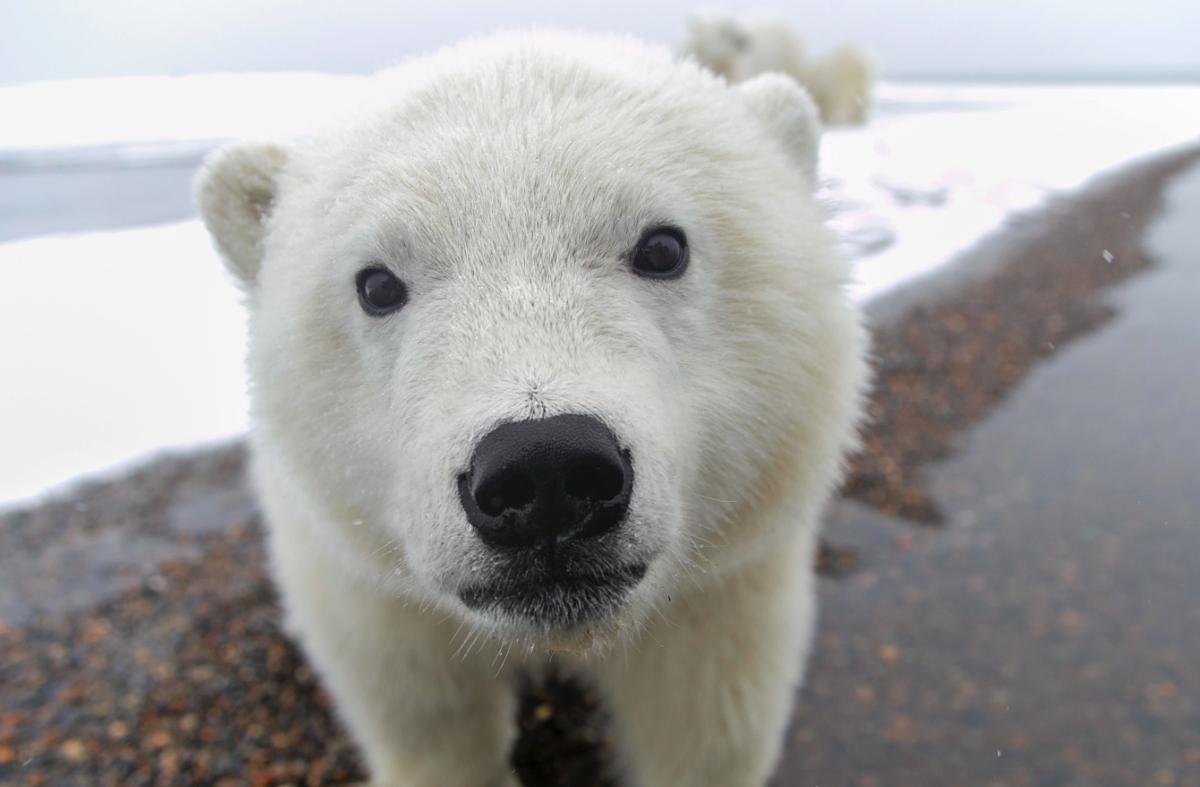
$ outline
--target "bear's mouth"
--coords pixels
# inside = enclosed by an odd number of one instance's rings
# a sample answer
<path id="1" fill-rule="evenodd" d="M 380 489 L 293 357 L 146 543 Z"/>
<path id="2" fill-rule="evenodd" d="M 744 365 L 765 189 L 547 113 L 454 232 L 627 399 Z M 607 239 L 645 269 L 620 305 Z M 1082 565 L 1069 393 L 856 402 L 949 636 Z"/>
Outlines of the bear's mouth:
<path id="1" fill-rule="evenodd" d="M 469 586 L 458 593 L 459 597 L 466 606 L 473 611 L 498 617 L 516 618 L 550 630 L 565 630 L 602 621 L 613 616 L 620 611 L 628 594 L 645 576 L 647 563 L 632 563 L 620 567 L 566 574 L 537 571 L 515 572 L 488 583 Z"/>

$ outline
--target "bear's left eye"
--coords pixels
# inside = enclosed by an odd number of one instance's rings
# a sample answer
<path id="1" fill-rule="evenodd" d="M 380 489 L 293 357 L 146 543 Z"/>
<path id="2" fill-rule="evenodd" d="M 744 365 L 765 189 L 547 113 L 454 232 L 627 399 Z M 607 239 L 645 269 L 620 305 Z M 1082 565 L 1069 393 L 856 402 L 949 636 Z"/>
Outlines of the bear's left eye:
<path id="1" fill-rule="evenodd" d="M 360 305 L 366 313 L 375 316 L 385 315 L 402 307 L 407 301 L 407 289 L 403 282 L 387 269 L 376 267 L 362 269 L 355 278 Z"/>
<path id="2" fill-rule="evenodd" d="M 642 276 L 654 278 L 673 278 L 682 274 L 687 267 L 688 257 L 688 247 L 683 233 L 673 228 L 665 227 L 654 229 L 648 232 L 639 243 L 633 255 L 632 266 L 635 272 Z"/>

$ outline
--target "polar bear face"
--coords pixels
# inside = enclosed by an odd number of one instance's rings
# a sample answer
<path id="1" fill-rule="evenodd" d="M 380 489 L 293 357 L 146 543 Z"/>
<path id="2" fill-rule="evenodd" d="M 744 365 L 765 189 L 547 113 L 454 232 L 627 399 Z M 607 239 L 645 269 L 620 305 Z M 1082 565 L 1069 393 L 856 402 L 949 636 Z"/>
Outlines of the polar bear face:
<path id="1" fill-rule="evenodd" d="M 197 200 L 221 251 L 248 294 L 256 478 L 271 527 L 307 526 L 328 549 L 331 570 L 349 571 L 383 591 L 451 611 L 493 635 L 548 643 L 618 629 L 652 613 L 664 599 L 769 542 L 803 501 L 823 499 L 851 435 L 861 378 L 860 330 L 813 196 L 816 115 L 805 93 L 786 77 L 771 75 L 735 87 L 633 42 L 544 34 L 479 40 L 378 77 L 385 100 L 357 121 L 297 144 L 243 143 L 216 154 L 197 181 Z"/>

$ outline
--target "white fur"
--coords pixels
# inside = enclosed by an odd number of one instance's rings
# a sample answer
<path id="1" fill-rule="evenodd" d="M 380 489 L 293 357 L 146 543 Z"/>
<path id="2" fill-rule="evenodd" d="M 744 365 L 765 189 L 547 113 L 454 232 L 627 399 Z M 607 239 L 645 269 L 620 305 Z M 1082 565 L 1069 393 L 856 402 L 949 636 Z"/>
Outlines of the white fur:
<path id="1" fill-rule="evenodd" d="M 778 15 L 756 15 L 737 19 L 715 10 L 701 10 L 692 15 L 688 21 L 682 46 L 682 53 L 732 82 L 740 82 L 767 72 L 777 71 L 791 76 L 807 89 L 819 108 L 822 121 L 831 125 L 864 123 L 871 107 L 879 70 L 873 56 L 864 46 L 842 45 L 820 57 L 808 59 L 801 36 L 788 20 Z"/>
<path id="2" fill-rule="evenodd" d="M 762 784 L 774 763 L 813 627 L 812 561 L 817 519 L 853 443 L 865 376 L 865 335 L 846 292 L 848 274 L 812 197 L 817 135 L 814 107 L 790 79 L 769 75 L 737 87 L 636 41 L 537 31 L 471 41 L 378 77 L 379 105 L 356 121 L 299 143 L 240 143 L 213 156 L 197 179 L 197 196 L 205 221 L 248 294 L 255 478 L 268 523 L 273 572 L 282 592 L 287 624 L 327 683 L 379 786 L 516 785 L 507 757 L 514 730 L 513 672 L 538 666 L 552 650 L 602 688 L 618 725 L 630 781 L 643 787 Z M 584 412 L 605 422 L 632 455 L 637 478 L 620 548 L 650 565 L 618 615 L 582 631 L 471 611 L 455 595 L 472 577 L 505 568 L 472 530 L 458 500 L 456 482 L 479 439 L 502 421 Z M 687 273 L 675 280 L 648 280 L 632 273 L 627 257 L 644 229 L 666 221 L 685 231 L 692 256 Z M 367 264 L 385 264 L 409 285 L 410 303 L 385 318 L 367 316 L 356 301 L 355 274 Z"/>

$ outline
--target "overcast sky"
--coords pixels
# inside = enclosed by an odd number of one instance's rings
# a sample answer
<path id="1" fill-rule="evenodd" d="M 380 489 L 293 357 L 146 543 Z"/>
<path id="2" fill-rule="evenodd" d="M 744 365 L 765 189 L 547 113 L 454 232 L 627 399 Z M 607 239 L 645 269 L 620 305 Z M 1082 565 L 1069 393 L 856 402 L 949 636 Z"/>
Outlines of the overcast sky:
<path id="1" fill-rule="evenodd" d="M 696 2 L 632 0 L 585 2 L 535 0 L 495 3 L 443 0 L 423 3 L 351 0 L 0 0 L 0 84 L 60 78 L 243 71 L 311 70 L 366 73 L 472 34 L 506 26 L 547 25 L 631 33 L 675 47 L 684 19 Z M 796 21 L 814 50 L 848 39 L 873 46 L 889 74 L 904 76 L 1036 75 L 1200 77 L 1200 0 L 807 0 L 773 5 Z M 765 4 L 726 2 L 722 7 L 739 11 Z"/>

